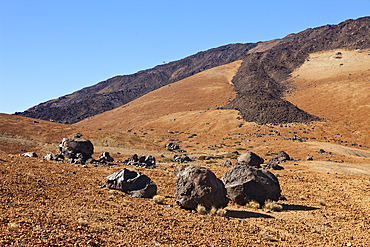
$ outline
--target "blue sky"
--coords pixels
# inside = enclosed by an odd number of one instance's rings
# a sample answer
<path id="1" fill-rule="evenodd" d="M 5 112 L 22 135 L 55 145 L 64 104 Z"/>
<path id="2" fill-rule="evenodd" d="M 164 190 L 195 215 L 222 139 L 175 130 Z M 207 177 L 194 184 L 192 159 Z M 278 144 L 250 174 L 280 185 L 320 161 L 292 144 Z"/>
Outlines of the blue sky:
<path id="1" fill-rule="evenodd" d="M 207 0 L 187 1 L 139 0 L 133 1 L 99 0 L 0 0 L 0 113 L 12 113 L 25 110 L 42 102 L 68 94 L 117 75 L 126 75 L 150 68 L 163 63 L 178 60 L 201 51 L 232 43 L 243 43 L 263 41 L 284 37 L 289 34 L 328 24 L 337 24 L 343 21 L 370 15 L 370 0 L 359 1 L 355 0 L 345 1 L 336 0 L 278 1 L 246 1 Z"/>

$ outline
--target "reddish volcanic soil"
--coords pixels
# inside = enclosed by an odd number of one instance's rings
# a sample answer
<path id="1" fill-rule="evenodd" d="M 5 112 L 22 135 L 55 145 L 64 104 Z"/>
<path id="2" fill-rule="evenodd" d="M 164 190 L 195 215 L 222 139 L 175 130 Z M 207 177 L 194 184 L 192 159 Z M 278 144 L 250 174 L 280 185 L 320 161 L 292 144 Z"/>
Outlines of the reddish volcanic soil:
<path id="1" fill-rule="evenodd" d="M 91 246 L 322 246 L 366 246 L 370 241 L 370 164 L 369 121 L 365 120 L 369 114 L 370 96 L 368 63 L 369 51 L 355 51 L 343 50 L 339 59 L 335 50 L 311 55 L 307 62 L 292 74 L 291 83 L 296 89 L 285 98 L 307 112 L 326 119 L 321 122 L 304 124 L 264 125 L 243 122 L 236 111 L 216 109 L 235 97 L 230 81 L 240 65 L 240 61 L 203 72 L 155 91 L 122 107 L 86 120 L 71 126 L 23 117 L 0 114 L 0 246 L 66 245 Z M 175 142 L 194 160 L 191 164 L 209 167 L 219 179 L 230 168 L 221 166 L 223 159 L 209 161 L 196 159 L 201 155 L 225 154 L 234 151 L 242 152 L 251 151 L 268 160 L 280 150 L 284 150 L 295 160 L 280 164 L 286 169 L 272 172 L 278 177 L 285 200 L 277 201 L 282 207 L 281 211 L 252 208 L 229 203 L 225 217 L 205 215 L 182 209 L 175 204 L 174 196 L 176 187 L 173 170 L 182 164 L 164 161 L 178 152 L 171 152 L 163 147 L 167 142 Z M 93 142 L 95 148 L 94 159 L 103 151 L 108 151 L 118 161 L 135 154 L 156 156 L 158 163 L 155 169 L 138 168 L 115 163 L 110 166 L 83 166 L 53 161 L 45 161 L 40 158 L 50 152 L 57 153 L 59 142 L 65 137 L 73 136 L 78 132 Z M 151 199 L 133 198 L 122 192 L 99 188 L 106 176 L 125 167 L 131 170 L 138 170 L 147 175 L 158 185 L 158 193 L 167 197 L 164 205 L 158 204 Z M 39 158 L 20 157 L 21 149 L 37 152 Z M 313 156 L 313 161 L 306 161 L 306 155 Z M 297 136 L 307 141 L 291 140 Z"/>

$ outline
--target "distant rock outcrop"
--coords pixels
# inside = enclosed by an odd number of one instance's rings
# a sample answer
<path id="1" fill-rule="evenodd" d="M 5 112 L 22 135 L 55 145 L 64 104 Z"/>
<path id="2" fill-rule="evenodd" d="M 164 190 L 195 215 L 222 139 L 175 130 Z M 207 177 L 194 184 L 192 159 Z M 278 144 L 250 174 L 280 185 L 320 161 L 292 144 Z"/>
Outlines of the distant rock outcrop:
<path id="1" fill-rule="evenodd" d="M 150 155 L 146 156 L 140 156 L 139 158 L 137 154 L 135 154 L 130 157 L 132 158 L 128 158 L 122 161 L 122 163 L 124 163 L 128 165 L 136 166 L 137 167 L 150 168 L 154 168 L 156 165 L 156 158 Z"/>
<path id="2" fill-rule="evenodd" d="M 175 195 L 176 203 L 180 206 L 187 209 L 196 209 L 198 205 L 202 205 L 209 210 L 213 206 L 217 208 L 225 207 L 228 203 L 229 200 L 226 196 L 226 191 L 224 186 L 222 182 L 215 176 L 213 172 L 206 168 L 197 166 L 183 166 L 174 170 L 174 174 L 176 181 L 176 191 Z"/>

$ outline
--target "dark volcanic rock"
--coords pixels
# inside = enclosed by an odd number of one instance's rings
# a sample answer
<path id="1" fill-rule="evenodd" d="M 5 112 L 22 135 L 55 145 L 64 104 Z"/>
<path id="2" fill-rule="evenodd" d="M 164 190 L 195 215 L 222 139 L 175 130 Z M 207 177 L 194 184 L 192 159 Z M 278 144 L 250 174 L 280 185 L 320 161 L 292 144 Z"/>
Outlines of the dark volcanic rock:
<path id="1" fill-rule="evenodd" d="M 275 201 L 278 201 L 281 194 L 280 186 L 277 178 L 270 172 L 264 169 L 262 169 L 244 165 L 236 165 L 224 174 L 221 179 L 225 186 L 227 193 L 231 200 L 235 201 L 237 204 L 244 205 L 250 201 L 254 200 L 262 204 L 268 199 Z"/>
<path id="2" fill-rule="evenodd" d="M 226 191 L 224 186 L 222 182 L 215 176 L 213 172 L 206 168 L 197 166 L 183 166 L 174 170 L 174 174 L 176 181 L 176 191 L 175 195 L 176 203 L 182 207 L 188 209 L 196 209 L 198 204 L 202 205 L 209 210 L 213 206 L 217 208 L 224 207 L 228 204 L 228 199 L 226 196 Z"/>
<path id="3" fill-rule="evenodd" d="M 65 157 L 68 158 L 79 158 L 75 156 L 79 154 L 77 153 L 81 153 L 83 156 L 83 158 L 90 158 L 93 153 L 94 147 L 93 149 L 93 144 L 88 140 L 84 138 L 76 137 L 73 137 L 69 138 L 63 138 L 63 139 L 59 146 L 60 153 Z"/>
<path id="4" fill-rule="evenodd" d="M 235 161 L 235 165 L 247 165 L 257 167 L 259 168 L 261 163 L 262 164 L 264 163 L 264 159 L 255 154 L 256 153 L 251 152 L 247 152 L 242 154 L 238 157 L 236 163 Z"/>
<path id="5" fill-rule="evenodd" d="M 234 77 L 232 81 L 235 86 L 234 90 L 237 92 L 237 97 L 228 105 L 223 108 L 228 109 L 234 109 L 239 110 L 244 120 L 251 122 L 256 122 L 261 124 L 268 123 L 276 124 L 294 122 L 307 122 L 319 120 L 319 118 L 303 111 L 289 102 L 284 100 L 283 97 L 290 85 L 289 83 L 281 83 L 290 78 L 289 74 L 304 63 L 310 53 L 341 48 L 361 49 L 370 47 L 370 18 L 366 17 L 355 20 L 349 20 L 336 25 L 328 25 L 313 29 L 310 28 L 297 34 L 292 34 L 282 39 L 274 42 L 276 43 L 272 48 L 262 52 L 249 53 L 243 56 L 243 62 L 237 73 Z"/>
<path id="6" fill-rule="evenodd" d="M 104 152 L 100 154 L 98 158 L 98 162 L 112 162 L 115 160 L 110 156 L 109 152 Z"/>
<path id="7" fill-rule="evenodd" d="M 289 155 L 284 151 L 278 151 L 278 160 L 279 162 L 283 162 L 291 159 Z"/>
<path id="8" fill-rule="evenodd" d="M 115 189 L 123 191 L 129 194 L 133 197 L 146 198 L 150 198 L 157 194 L 157 187 L 155 183 L 147 176 L 137 171 L 131 171 L 125 168 L 108 176 L 105 180 L 105 186 L 109 189 Z"/>

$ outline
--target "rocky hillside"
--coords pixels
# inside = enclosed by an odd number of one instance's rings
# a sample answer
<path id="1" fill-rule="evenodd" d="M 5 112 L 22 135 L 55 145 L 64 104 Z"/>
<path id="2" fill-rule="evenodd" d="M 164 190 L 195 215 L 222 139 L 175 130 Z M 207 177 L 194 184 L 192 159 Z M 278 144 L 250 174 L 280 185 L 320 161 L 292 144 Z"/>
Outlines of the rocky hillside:
<path id="1" fill-rule="evenodd" d="M 319 119 L 301 110 L 286 100 L 282 99 L 290 85 L 284 82 L 289 78 L 289 74 L 302 65 L 311 53 L 322 51 L 337 49 L 362 49 L 370 47 L 370 17 L 354 20 L 348 20 L 337 25 L 328 25 L 313 29 L 308 29 L 297 34 L 290 35 L 279 41 L 271 48 L 263 52 L 251 52 L 242 57 L 243 62 L 233 80 L 237 97 L 228 105 L 224 108 L 239 110 L 245 120 L 249 122 L 266 123 L 273 123 L 306 122 L 317 120 Z"/>
<path id="2" fill-rule="evenodd" d="M 225 64 L 230 63 L 238 59 L 249 50 L 257 46 L 257 44 L 232 44 L 204 51 L 178 61 L 173 62 L 166 64 L 157 66 L 151 69 L 140 71 L 131 75 L 117 76 L 90 87 L 85 88 L 71 94 L 52 100 L 45 102 L 33 107 L 22 113 L 15 113 L 18 115 L 46 120 L 51 120 L 62 123 L 69 124 L 75 123 L 94 115 L 116 108 L 129 102 L 165 85 L 178 81 L 205 70 Z"/>
<path id="3" fill-rule="evenodd" d="M 301 110 L 282 98 L 290 88 L 290 84 L 286 82 L 292 72 L 304 63 L 310 53 L 341 48 L 352 49 L 370 48 L 370 17 L 353 20 L 348 20 L 337 25 L 328 25 L 312 29 L 308 29 L 297 34 L 292 34 L 282 39 L 273 41 L 254 44 L 235 44 L 224 46 L 199 53 L 181 60 L 163 65 L 131 75 L 115 77 L 71 94 L 41 104 L 21 113 L 16 113 L 19 115 L 71 124 L 75 123 L 94 115 L 116 108 L 165 85 L 181 80 L 204 70 L 242 59 L 243 62 L 233 80 L 237 95 L 235 99 L 223 108 L 228 109 L 238 109 L 244 120 L 260 123 L 273 123 L 308 122 L 319 118 Z"/>

